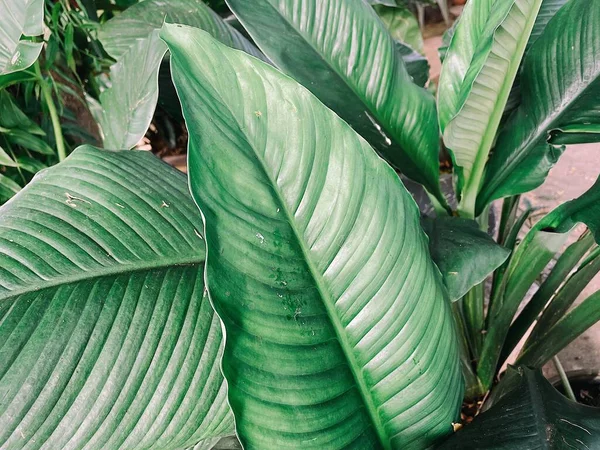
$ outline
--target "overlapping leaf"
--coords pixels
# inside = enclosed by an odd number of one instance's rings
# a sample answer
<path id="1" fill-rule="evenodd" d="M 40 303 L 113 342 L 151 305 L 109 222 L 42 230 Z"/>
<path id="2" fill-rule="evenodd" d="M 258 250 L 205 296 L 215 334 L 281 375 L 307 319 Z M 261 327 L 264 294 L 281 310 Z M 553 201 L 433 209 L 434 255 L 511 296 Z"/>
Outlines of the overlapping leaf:
<path id="1" fill-rule="evenodd" d="M 487 160 L 527 43 L 542 0 L 511 0 L 493 4 L 473 53 L 472 59 L 461 83 L 453 83 L 459 79 L 453 73 L 445 78 L 454 76 L 452 84 L 445 80 L 440 85 L 440 116 L 444 133 L 444 142 L 451 152 L 458 177 L 459 190 L 464 187 L 463 197 L 459 208 L 472 217 L 474 213 L 476 197 Z M 449 64 L 446 73 L 460 66 L 454 63 L 465 53 L 459 44 L 463 42 L 459 33 L 472 24 L 463 18 L 459 23 L 449 49 L 445 64 Z M 478 6 L 478 2 L 474 2 L 474 7 Z"/>
<path id="2" fill-rule="evenodd" d="M 218 366 L 221 344 L 220 324 L 203 293 L 203 242 L 198 232 L 203 224 L 187 191 L 186 178 L 145 152 L 106 152 L 83 146 L 61 164 L 38 174 L 32 183 L 0 209 L 0 432 L 0 447 L 7 450 L 29 448 L 145 448 L 182 449 L 232 432 L 232 418 L 227 405 L 224 382 Z"/>
<path id="3" fill-rule="evenodd" d="M 152 119 L 158 99 L 158 76 L 160 64 L 166 51 L 166 46 L 160 40 L 157 34 L 165 19 L 201 28 L 225 44 L 241 50 L 260 58 L 265 58 L 247 39 L 224 21 L 200 0 L 181 0 L 171 1 L 166 4 L 161 0 L 148 0 L 134 5 L 106 23 L 100 28 L 99 37 L 106 51 L 119 61 L 110 69 L 111 87 L 102 94 L 100 99 L 103 111 L 99 111 L 98 118 L 104 137 L 104 146 L 108 148 L 131 148 L 144 136 Z"/>
<path id="4" fill-rule="evenodd" d="M 161 34 L 170 47 L 172 71 L 190 133 L 189 156 L 190 186 L 205 219 L 208 246 L 207 277 L 210 296 L 225 325 L 227 336 L 223 365 L 239 437 L 246 448 L 390 448 L 427 447 L 449 432 L 462 398 L 462 377 L 459 369 L 457 341 L 449 305 L 439 275 L 430 258 L 417 207 L 393 170 L 376 155 L 366 142 L 303 87 L 266 64 L 221 45 L 199 30 L 166 24 Z"/>
<path id="5" fill-rule="evenodd" d="M 517 369 L 511 368 L 498 387 L 495 404 L 441 446 L 440 450 L 482 450 L 486 449 L 503 450 L 557 449 L 571 449 L 586 450 L 598 448 L 600 444 L 600 410 L 575 403 L 564 397 L 539 373 L 523 367 Z"/>
<path id="6" fill-rule="evenodd" d="M 439 188 L 439 140 L 434 100 L 429 92 L 413 84 L 400 56 L 395 50 L 394 41 L 371 7 L 362 0 L 259 0 L 251 2 L 244 0 L 228 0 L 228 4 L 261 49 L 276 65 L 312 91 L 317 97 L 345 120 L 391 163 L 410 178 L 422 184 L 443 203 L 446 203 Z"/>
<path id="7" fill-rule="evenodd" d="M 478 210 L 482 210 L 488 203 L 495 199 L 528 191 L 539 186 L 565 149 L 558 145 L 580 142 L 594 142 L 600 140 L 600 34 L 596 32 L 600 26 L 600 3 L 583 0 L 571 0 L 557 12 L 530 50 L 525 60 L 521 79 L 522 93 L 522 103 L 507 122 L 497 141 L 478 200 Z"/>

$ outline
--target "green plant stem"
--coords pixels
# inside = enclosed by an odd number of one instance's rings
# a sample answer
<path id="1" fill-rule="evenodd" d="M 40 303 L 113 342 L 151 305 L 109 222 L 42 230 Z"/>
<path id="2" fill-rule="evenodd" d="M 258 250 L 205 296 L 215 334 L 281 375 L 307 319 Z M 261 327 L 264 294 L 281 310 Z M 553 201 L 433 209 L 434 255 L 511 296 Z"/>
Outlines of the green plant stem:
<path id="1" fill-rule="evenodd" d="M 473 359 L 478 360 L 483 344 L 483 337 L 482 332 L 485 326 L 484 305 L 484 284 L 480 283 L 472 288 L 465 296 L 462 301 L 463 313 L 467 335 Z"/>
<path id="2" fill-rule="evenodd" d="M 459 339 L 460 362 L 461 368 L 465 382 L 465 398 L 468 400 L 474 400 L 479 398 L 485 393 L 485 389 L 477 376 L 473 367 L 472 361 L 464 318 L 462 310 L 462 299 L 452 304 L 453 315 L 458 333 Z"/>
<path id="3" fill-rule="evenodd" d="M 59 161 L 63 161 L 66 157 L 66 151 L 60 121 L 55 104 L 52 98 L 52 93 L 41 72 L 39 62 L 35 62 L 35 68 L 36 74 L 38 78 L 42 94 L 50 115 L 55 138 Z"/>
<path id="4" fill-rule="evenodd" d="M 562 384 L 565 391 L 566 396 L 573 401 L 577 402 L 575 395 L 570 384 L 566 373 L 557 355 L 553 357 L 553 362 L 558 373 L 561 379 Z"/>

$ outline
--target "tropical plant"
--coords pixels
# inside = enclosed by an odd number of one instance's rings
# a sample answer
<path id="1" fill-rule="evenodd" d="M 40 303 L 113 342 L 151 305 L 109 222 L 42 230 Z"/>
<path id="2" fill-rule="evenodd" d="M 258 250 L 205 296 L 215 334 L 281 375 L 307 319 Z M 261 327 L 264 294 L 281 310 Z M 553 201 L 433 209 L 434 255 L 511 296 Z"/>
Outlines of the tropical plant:
<path id="1" fill-rule="evenodd" d="M 600 3 L 583 0 L 470 0 L 448 41 L 436 100 L 408 62 L 405 44 L 394 39 L 373 8 L 364 0 L 226 0 L 245 32 L 239 32 L 198 0 L 161 1 L 144 0 L 99 25 L 99 41 L 116 62 L 109 71 L 110 86 L 99 95 L 97 114 L 106 147 L 130 148 L 144 135 L 161 96 L 183 114 L 189 134 L 187 178 L 146 152 L 105 150 L 83 145 L 57 166 L 42 171 L 0 210 L 0 448 L 211 448 L 223 438 L 235 436 L 245 448 L 534 448 L 594 448 L 600 445 L 600 414 L 562 397 L 535 371 L 600 318 L 598 291 L 573 308 L 575 300 L 600 268 L 600 179 L 588 192 L 546 214 L 527 231 L 534 208 L 521 209 L 521 194 L 541 184 L 567 144 L 600 141 L 598 106 L 600 75 Z M 423 217 L 397 173 L 424 185 L 435 208 L 436 217 Z M 482 415 L 456 435 L 463 399 L 480 400 L 491 391 Z M 440 186 L 440 134 L 453 163 L 453 193 L 445 196 Z M 504 198 L 497 234 L 487 233 L 491 201 Z M 516 360 L 517 370 L 500 368 L 533 326 Z M 162 60 L 167 59 L 172 83 L 159 84 Z M 577 241 L 567 245 L 577 223 L 588 226 Z M 17 114 L 23 127 L 37 130 Z"/>

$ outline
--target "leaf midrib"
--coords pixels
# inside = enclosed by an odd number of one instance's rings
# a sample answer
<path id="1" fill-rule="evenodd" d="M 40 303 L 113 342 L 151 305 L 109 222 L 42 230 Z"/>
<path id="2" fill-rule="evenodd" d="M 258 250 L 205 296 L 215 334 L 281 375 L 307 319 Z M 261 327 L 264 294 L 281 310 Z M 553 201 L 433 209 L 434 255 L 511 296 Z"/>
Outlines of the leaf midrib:
<path id="1" fill-rule="evenodd" d="M 333 306 L 333 299 L 324 285 L 322 277 L 309 256 L 310 252 L 305 244 L 302 234 L 296 225 L 295 218 L 280 193 L 279 186 L 272 178 L 268 172 L 266 163 L 257 151 L 250 138 L 245 132 L 246 128 L 238 120 L 237 116 L 231 109 L 229 104 L 221 95 L 219 91 L 214 90 L 214 94 L 226 108 L 244 140 L 251 149 L 257 160 L 263 173 L 267 179 L 286 219 L 289 224 L 301 250 L 303 258 L 315 283 L 335 332 L 360 394 L 380 442 L 384 450 L 391 450 L 391 446 L 378 412 L 362 374 L 362 370 L 353 354 L 352 347 L 345 334 L 345 330 Z"/>
<path id="2" fill-rule="evenodd" d="M 26 287 L 19 288 L 0 294 L 0 301 L 2 301 L 30 293 L 36 292 L 61 286 L 99 279 L 140 272 L 168 269 L 173 267 L 196 266 L 204 263 L 204 258 L 196 256 L 167 258 L 149 262 L 142 260 L 131 263 L 117 264 L 110 266 L 101 267 L 93 271 L 84 271 L 73 274 L 58 276 L 49 280 L 40 280 L 34 283 L 27 283 Z"/>

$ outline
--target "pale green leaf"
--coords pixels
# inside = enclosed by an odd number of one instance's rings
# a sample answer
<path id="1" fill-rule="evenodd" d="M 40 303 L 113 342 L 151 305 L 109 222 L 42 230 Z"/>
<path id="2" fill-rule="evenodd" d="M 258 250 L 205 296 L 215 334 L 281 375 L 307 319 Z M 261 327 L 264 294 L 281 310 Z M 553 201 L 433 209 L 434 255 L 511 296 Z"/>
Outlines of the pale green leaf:
<path id="1" fill-rule="evenodd" d="M 36 36 L 43 33 L 43 16 L 44 0 L 0 0 L 0 76 L 25 69 L 33 64 L 37 60 L 44 43 L 21 40 L 21 36 Z"/>
<path id="2" fill-rule="evenodd" d="M 423 37 L 417 20 L 412 11 L 406 7 L 390 7 L 382 5 L 375 5 L 374 8 L 380 18 L 394 39 L 408 45 L 422 54 L 424 53 L 424 46 Z"/>

